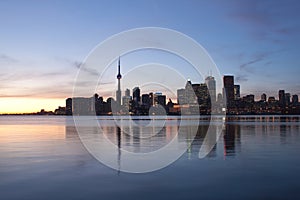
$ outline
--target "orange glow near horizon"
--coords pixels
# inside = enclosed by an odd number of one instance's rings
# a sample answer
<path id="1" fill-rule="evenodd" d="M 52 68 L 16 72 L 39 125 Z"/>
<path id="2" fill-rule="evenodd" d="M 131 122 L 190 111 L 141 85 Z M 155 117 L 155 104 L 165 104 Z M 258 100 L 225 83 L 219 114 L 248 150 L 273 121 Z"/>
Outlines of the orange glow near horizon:
<path id="1" fill-rule="evenodd" d="M 50 99 L 44 98 L 0 98 L 0 114 L 10 114 L 29 113 L 38 112 L 42 109 L 46 110 L 47 111 L 53 111 L 60 106 L 65 106 L 65 99 L 61 98 L 48 98 Z"/>

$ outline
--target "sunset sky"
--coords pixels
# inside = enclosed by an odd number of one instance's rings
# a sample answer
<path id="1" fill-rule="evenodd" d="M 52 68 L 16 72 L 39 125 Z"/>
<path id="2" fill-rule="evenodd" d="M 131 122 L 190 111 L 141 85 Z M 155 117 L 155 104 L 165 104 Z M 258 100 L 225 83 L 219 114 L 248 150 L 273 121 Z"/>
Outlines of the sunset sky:
<path id="1" fill-rule="evenodd" d="M 300 2 L 296 0 L 284 0 L 272 1 L 256 0 L 242 1 L 238 0 L 184 1 L 151 0 L 147 1 L 74 1 L 70 0 L 28 1 L 1 0 L 0 5 L 0 113 L 33 112 L 41 109 L 52 110 L 59 106 L 64 106 L 66 98 L 71 96 L 75 78 L 80 64 L 98 44 L 110 36 L 129 29 L 144 27 L 160 27 L 172 29 L 183 33 L 194 39 L 206 49 L 216 64 L 222 74 L 234 74 L 236 83 L 241 84 L 241 94 L 247 94 L 251 93 L 258 96 L 264 92 L 277 98 L 278 89 L 284 89 L 292 94 L 300 94 L 300 83 L 299 79 L 300 69 L 299 49 L 300 43 Z M 134 63 L 130 56 L 122 58 L 122 66 L 129 67 Z M 106 88 L 115 85 L 115 73 Z M 111 92 L 98 91 L 101 96 L 109 96 Z M 202 80 L 191 80 L 196 83 Z"/>

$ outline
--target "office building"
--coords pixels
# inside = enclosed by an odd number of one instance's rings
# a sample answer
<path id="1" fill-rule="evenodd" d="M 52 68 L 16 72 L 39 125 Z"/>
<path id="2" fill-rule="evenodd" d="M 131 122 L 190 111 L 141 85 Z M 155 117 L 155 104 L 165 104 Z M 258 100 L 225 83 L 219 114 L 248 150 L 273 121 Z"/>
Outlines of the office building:
<path id="1" fill-rule="evenodd" d="M 72 99 L 72 107 L 73 115 L 95 115 L 95 99 L 94 97 L 88 98 L 80 97 L 76 97 Z"/>
<path id="2" fill-rule="evenodd" d="M 164 108 L 166 105 L 166 97 L 164 94 L 163 96 L 161 92 L 156 92 L 154 95 L 154 104 L 157 105 L 162 105 Z"/>
<path id="3" fill-rule="evenodd" d="M 291 101 L 291 97 L 290 93 L 285 93 L 285 105 L 288 106 L 290 105 Z"/>
<path id="4" fill-rule="evenodd" d="M 214 77 L 212 76 L 208 76 L 207 78 L 206 76 L 205 82 L 207 86 L 209 93 L 211 102 L 214 103 L 216 102 L 216 82 Z"/>
<path id="5" fill-rule="evenodd" d="M 223 97 L 226 98 L 227 104 L 228 106 L 234 99 L 234 76 L 229 75 L 225 75 L 223 78 L 223 83 L 224 87 L 223 92 Z"/>
<path id="6" fill-rule="evenodd" d="M 133 102 L 135 107 L 138 107 L 140 104 L 140 97 L 141 99 L 140 94 L 140 88 L 139 87 L 135 87 L 133 90 L 132 95 L 133 93 Z"/>
<path id="7" fill-rule="evenodd" d="M 149 108 L 151 106 L 150 101 L 150 95 L 148 94 L 143 94 L 142 97 L 142 106 L 147 107 L 145 108 Z"/>
<path id="8" fill-rule="evenodd" d="M 285 91 L 283 90 L 279 90 L 278 97 L 279 95 L 279 103 L 281 107 L 284 107 L 285 105 Z"/>
<path id="9" fill-rule="evenodd" d="M 66 115 L 72 115 L 73 111 L 72 113 L 72 98 L 67 98 L 66 101 Z"/>
<path id="10" fill-rule="evenodd" d="M 267 98 L 267 96 L 264 92 L 261 96 L 261 101 L 266 102 Z"/>

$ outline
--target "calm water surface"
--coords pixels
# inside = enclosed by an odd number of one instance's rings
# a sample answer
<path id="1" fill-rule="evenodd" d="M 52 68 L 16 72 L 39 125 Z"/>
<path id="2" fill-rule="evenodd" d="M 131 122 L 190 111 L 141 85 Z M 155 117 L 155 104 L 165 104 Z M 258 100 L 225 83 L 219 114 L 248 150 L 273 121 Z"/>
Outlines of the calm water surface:
<path id="1" fill-rule="evenodd" d="M 194 141 L 188 136 L 188 130 L 178 138 L 178 143 L 185 144 L 188 148 L 180 158 L 169 166 L 154 172 L 142 174 L 131 174 L 114 170 L 100 163 L 89 154 L 80 141 L 72 117 L 16 116 L 0 116 L 0 199 L 114 199 L 118 200 L 137 199 L 300 199 L 300 129 L 299 116 L 282 117 L 260 116 L 232 118 L 228 119 L 222 131 L 219 141 L 205 158 L 199 159 L 198 155 L 207 127 L 205 123 L 200 125 Z M 111 142 L 123 148 L 133 152 L 137 151 L 148 152 L 167 144 L 173 138 L 176 119 L 172 118 L 152 141 L 150 146 L 147 138 L 137 139 L 133 137 L 119 136 L 118 129 L 110 118 L 104 117 L 99 117 L 99 122 L 105 125 L 105 133 Z M 134 133 L 142 136 L 148 130 L 135 129 Z"/>

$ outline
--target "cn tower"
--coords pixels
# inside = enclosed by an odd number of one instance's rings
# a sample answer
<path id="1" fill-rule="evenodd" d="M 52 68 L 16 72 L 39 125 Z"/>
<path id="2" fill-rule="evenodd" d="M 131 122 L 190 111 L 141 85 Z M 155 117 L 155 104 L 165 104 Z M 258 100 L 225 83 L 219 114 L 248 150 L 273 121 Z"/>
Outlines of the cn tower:
<path id="1" fill-rule="evenodd" d="M 119 105 L 121 105 L 121 88 L 120 81 L 122 77 L 121 73 L 120 72 L 120 58 L 119 56 L 118 65 L 118 73 L 117 77 L 118 81 L 118 90 L 116 92 L 116 100 Z"/>

